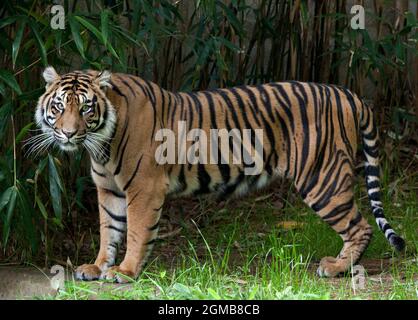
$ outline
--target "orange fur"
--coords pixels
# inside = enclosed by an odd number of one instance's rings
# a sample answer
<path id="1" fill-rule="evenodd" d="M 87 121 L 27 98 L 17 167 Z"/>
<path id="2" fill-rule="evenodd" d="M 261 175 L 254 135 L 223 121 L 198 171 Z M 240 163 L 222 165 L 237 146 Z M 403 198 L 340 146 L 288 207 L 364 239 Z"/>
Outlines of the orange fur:
<path id="1" fill-rule="evenodd" d="M 37 121 L 40 126 L 49 107 L 49 97 L 60 90 L 67 79 L 89 79 L 68 89 L 73 97 L 64 111 L 55 118 L 57 130 L 84 130 L 91 134 L 84 124 L 86 117 L 80 110 L 75 98 L 85 90 L 88 97 L 98 96 L 97 114 L 87 115 L 96 120 L 95 128 L 107 135 L 108 140 L 102 144 L 103 153 L 91 151 L 92 177 L 98 189 L 101 240 L 99 254 L 94 264 L 78 267 L 77 276 L 88 281 L 100 277 L 123 282 L 138 275 L 157 236 L 159 219 L 164 201 L 167 197 L 215 193 L 220 197 L 243 194 L 252 189 L 263 187 L 278 177 L 290 178 L 306 203 L 339 233 L 344 241 L 344 246 L 337 258 L 326 257 L 321 262 L 318 272 L 321 276 L 333 276 L 346 271 L 359 260 L 371 238 L 371 228 L 359 213 L 353 197 L 354 159 L 359 138 L 363 139 L 367 159 L 366 170 L 370 198 L 377 221 L 391 243 L 398 247 L 402 246 L 402 241 L 389 226 L 384 218 L 379 198 L 377 133 L 371 109 L 352 93 L 342 87 L 298 82 L 288 82 L 188 93 L 175 93 L 164 90 L 155 84 L 130 75 L 116 74 L 104 79 L 97 71 L 71 73 L 62 77 L 48 77 L 49 83 L 45 94 L 38 102 Z M 155 159 L 155 153 L 160 143 L 154 140 L 156 132 L 163 128 L 172 129 L 178 136 L 177 125 L 178 121 L 185 121 L 188 129 L 199 128 L 209 133 L 209 129 L 263 129 L 263 173 L 255 176 L 243 176 L 244 164 L 175 164 L 159 165 Z M 127 251 L 124 259 L 119 266 L 114 266 L 117 249 L 123 238 L 126 229 Z M 115 118 L 109 117 L 113 125 L 98 127 L 102 116 L 115 114 Z"/>

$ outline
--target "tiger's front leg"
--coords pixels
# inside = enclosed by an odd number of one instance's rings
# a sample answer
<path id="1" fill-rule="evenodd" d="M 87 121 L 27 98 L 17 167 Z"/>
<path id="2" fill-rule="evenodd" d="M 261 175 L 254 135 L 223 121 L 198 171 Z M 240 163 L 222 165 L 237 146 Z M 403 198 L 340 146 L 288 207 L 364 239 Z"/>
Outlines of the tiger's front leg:
<path id="1" fill-rule="evenodd" d="M 127 250 L 124 259 L 119 266 L 115 266 L 108 269 L 102 276 L 102 279 L 113 280 L 119 283 L 128 282 L 134 280 L 138 275 L 152 249 L 158 233 L 158 225 L 165 196 L 165 186 L 163 179 L 155 178 L 138 179 L 142 183 L 127 190 Z"/>
<path id="2" fill-rule="evenodd" d="M 114 265 L 119 246 L 124 238 L 124 236 L 126 229 L 126 200 L 124 195 L 113 191 L 98 187 L 98 198 L 100 221 L 100 247 L 99 252 L 94 264 L 86 264 L 79 266 L 76 270 L 75 275 L 77 279 L 90 281 L 99 279 L 103 273 L 110 267 Z"/>

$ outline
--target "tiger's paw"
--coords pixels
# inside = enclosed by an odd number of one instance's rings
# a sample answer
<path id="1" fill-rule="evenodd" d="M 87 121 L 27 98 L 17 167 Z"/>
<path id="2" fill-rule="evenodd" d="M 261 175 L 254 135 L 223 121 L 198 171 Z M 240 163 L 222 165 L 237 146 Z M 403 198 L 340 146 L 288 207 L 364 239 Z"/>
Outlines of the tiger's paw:
<path id="1" fill-rule="evenodd" d="M 75 273 L 75 277 L 77 280 L 88 281 L 98 280 L 100 278 L 102 271 L 97 265 L 93 264 L 83 264 L 76 269 Z"/>
<path id="2" fill-rule="evenodd" d="M 104 271 L 106 272 L 103 272 L 100 278 L 104 280 L 109 280 L 118 283 L 127 283 L 135 281 L 136 276 L 135 275 L 132 271 L 126 270 L 122 268 L 119 266 L 114 266 Z"/>
<path id="3" fill-rule="evenodd" d="M 325 257 L 321 259 L 320 264 L 317 270 L 317 272 L 318 276 L 323 277 L 335 277 L 341 273 L 345 272 L 346 270 L 345 266 L 341 266 L 341 259 L 339 259 L 332 257 Z"/>

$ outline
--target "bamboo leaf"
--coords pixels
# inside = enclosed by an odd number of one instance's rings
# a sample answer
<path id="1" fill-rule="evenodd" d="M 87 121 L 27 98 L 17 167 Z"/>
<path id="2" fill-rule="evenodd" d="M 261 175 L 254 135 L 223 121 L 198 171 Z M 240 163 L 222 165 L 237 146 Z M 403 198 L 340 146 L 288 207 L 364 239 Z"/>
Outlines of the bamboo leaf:
<path id="1" fill-rule="evenodd" d="M 38 196 L 35 196 L 35 200 L 42 215 L 45 220 L 48 218 L 48 214 L 44 205 L 41 200 Z"/>
<path id="2" fill-rule="evenodd" d="M 108 42 L 108 38 L 109 24 L 108 26 L 109 18 L 109 11 L 107 10 L 103 10 L 100 15 L 101 21 L 101 29 L 103 40 L 106 47 Z"/>
<path id="3" fill-rule="evenodd" d="M 29 200 L 27 192 L 25 188 L 19 183 L 19 190 L 17 199 L 18 203 L 19 212 L 22 217 L 23 224 L 25 237 L 30 245 L 32 250 L 32 252 L 36 252 L 38 248 L 38 238 L 36 232 L 36 224 L 33 223 L 33 208 L 29 204 Z"/>
<path id="4" fill-rule="evenodd" d="M 120 63 L 121 61 L 119 55 L 117 53 L 110 43 L 109 42 L 107 47 L 110 52 L 115 58 L 119 60 Z"/>
<path id="5" fill-rule="evenodd" d="M 69 23 L 71 31 L 72 36 L 76 46 L 79 52 L 83 59 L 86 59 L 85 54 L 84 46 L 82 38 L 81 38 L 79 26 L 76 20 L 75 21 L 73 16 L 70 16 L 69 19 Z"/>
<path id="6" fill-rule="evenodd" d="M 7 207 L 7 211 L 6 216 L 3 227 L 3 244 L 4 248 L 6 247 L 8 240 L 10 232 L 10 226 L 13 214 L 15 209 L 16 203 L 16 199 L 18 191 L 16 187 L 14 186 L 13 186 L 9 188 L 11 190 L 8 195 Z"/>
<path id="7" fill-rule="evenodd" d="M 16 144 L 19 144 L 21 141 L 26 135 L 29 130 L 33 125 L 34 123 L 32 122 L 26 125 L 26 126 L 22 128 L 16 137 Z"/>
<path id="8" fill-rule="evenodd" d="M 215 39 L 220 42 L 232 51 L 239 52 L 240 50 L 240 48 L 230 41 L 222 37 L 216 37 Z"/>
<path id="9" fill-rule="evenodd" d="M 37 99 L 45 90 L 44 87 L 43 87 L 32 90 L 29 90 L 24 92 L 19 96 L 19 100 L 22 101 L 33 101 Z"/>
<path id="10" fill-rule="evenodd" d="M 92 24 L 87 20 L 84 18 L 80 16 L 74 16 L 74 18 L 88 30 L 95 35 L 96 38 L 103 43 L 104 43 L 104 40 L 102 35 L 100 31 Z"/>
<path id="11" fill-rule="evenodd" d="M 5 96 L 6 96 L 6 90 L 4 85 L 2 85 L 4 84 L 0 82 L 0 95 Z"/>
<path id="12" fill-rule="evenodd" d="M 0 69 L 0 79 L 2 80 L 17 93 L 20 95 L 22 92 L 20 87 L 16 80 L 14 75 L 9 71 L 2 69 Z"/>
<path id="13" fill-rule="evenodd" d="M 0 22 L 0 29 L 5 27 L 15 22 L 19 16 L 11 16 L 13 17 L 8 17 L 4 19 L 2 17 L 2 20 Z"/>
<path id="14" fill-rule="evenodd" d="M 15 69 L 16 60 L 17 58 L 21 43 L 22 38 L 23 36 L 23 32 L 25 28 L 26 24 L 26 20 L 22 20 L 19 25 L 18 29 L 16 33 L 16 36 L 13 42 L 12 47 L 12 61 L 13 69 Z"/>
<path id="15" fill-rule="evenodd" d="M 42 62 L 45 68 L 47 65 L 48 67 L 47 54 L 45 46 L 45 45 L 40 34 L 39 33 L 37 25 L 35 24 L 31 21 L 30 26 L 33 33 L 35 37 L 36 43 L 38 47 Z"/>
<path id="16" fill-rule="evenodd" d="M 225 13 L 229 23 L 231 24 L 237 33 L 241 36 L 242 36 L 243 32 L 243 26 L 238 19 L 235 13 L 225 4 L 221 2 L 218 2 L 218 3 L 222 8 L 222 9 Z"/>
<path id="17" fill-rule="evenodd" d="M 14 186 L 12 186 L 10 187 L 4 191 L 0 199 L 0 211 L 9 203 L 11 195 L 13 191 Z"/>
<path id="18" fill-rule="evenodd" d="M 54 211 L 57 221 L 62 222 L 62 202 L 61 193 L 63 189 L 60 177 L 58 173 L 54 159 L 50 154 L 49 157 L 49 184 L 52 203 Z"/>
<path id="19" fill-rule="evenodd" d="M 0 109 L 0 141 L 2 141 L 3 137 L 6 133 L 6 130 L 9 124 L 10 115 L 12 114 L 12 103 L 9 99 Z"/>

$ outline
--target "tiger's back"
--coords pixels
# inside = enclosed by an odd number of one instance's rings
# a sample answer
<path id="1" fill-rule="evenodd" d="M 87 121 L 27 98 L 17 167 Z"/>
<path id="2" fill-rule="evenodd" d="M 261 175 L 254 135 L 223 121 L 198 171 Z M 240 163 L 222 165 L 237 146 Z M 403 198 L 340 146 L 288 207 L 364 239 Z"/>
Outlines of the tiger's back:
<path id="1" fill-rule="evenodd" d="M 190 112 L 178 111 L 168 102 L 164 127 L 172 129 L 178 138 L 177 122 L 184 121 L 188 129 L 200 128 L 208 133 L 214 129 L 238 130 L 249 129 L 253 132 L 258 129 L 263 130 L 263 164 L 262 173 L 255 175 L 244 175 L 245 163 L 234 164 L 231 157 L 227 165 L 220 163 L 202 165 L 178 164 L 168 167 L 170 179 L 170 193 L 174 195 L 187 195 L 216 192 L 221 198 L 233 195 L 240 195 L 257 188 L 262 188 L 278 177 L 290 178 L 298 188 L 302 188 L 304 182 L 314 175 L 319 168 L 314 166 L 319 164 L 324 157 L 329 157 L 338 149 L 346 154 L 349 165 L 353 165 L 355 152 L 359 135 L 359 118 L 363 111 L 364 106 L 358 98 L 342 88 L 311 83 L 291 82 L 284 82 L 253 86 L 242 86 L 230 89 L 221 89 L 192 93 L 181 93 L 174 95 L 172 101 L 185 110 L 193 110 Z M 332 145 L 336 150 L 325 148 Z M 194 142 L 188 142 L 188 148 Z"/>

